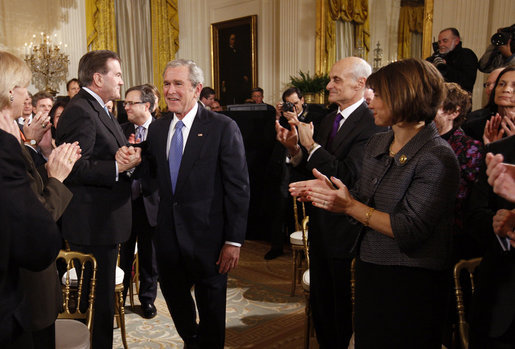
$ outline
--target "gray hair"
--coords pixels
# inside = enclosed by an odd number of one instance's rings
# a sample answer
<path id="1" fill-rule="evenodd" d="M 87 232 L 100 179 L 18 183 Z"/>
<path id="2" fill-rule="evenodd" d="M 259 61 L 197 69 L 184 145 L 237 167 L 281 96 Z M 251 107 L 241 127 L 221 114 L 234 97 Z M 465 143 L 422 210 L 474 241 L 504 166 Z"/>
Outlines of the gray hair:
<path id="1" fill-rule="evenodd" d="M 178 59 L 168 62 L 164 70 L 163 74 L 163 78 L 168 68 L 173 68 L 185 66 L 188 67 L 189 73 L 189 79 L 193 87 L 195 87 L 199 84 L 203 84 L 204 78 L 203 72 L 199 66 L 192 60 L 181 59 Z"/>
<path id="2" fill-rule="evenodd" d="M 356 57 L 352 57 L 355 58 L 350 73 L 353 77 L 357 80 L 362 77 L 366 79 L 371 75 L 372 71 L 372 69 L 369 63 L 363 59 Z"/>

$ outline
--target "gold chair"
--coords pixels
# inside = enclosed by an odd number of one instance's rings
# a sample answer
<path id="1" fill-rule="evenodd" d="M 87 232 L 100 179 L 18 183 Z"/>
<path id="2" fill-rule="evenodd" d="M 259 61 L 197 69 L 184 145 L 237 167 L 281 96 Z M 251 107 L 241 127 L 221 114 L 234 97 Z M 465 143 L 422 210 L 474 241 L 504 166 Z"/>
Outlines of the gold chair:
<path id="1" fill-rule="evenodd" d="M 75 348 L 90 348 L 91 342 L 91 333 L 93 325 L 93 321 L 96 281 L 97 261 L 91 254 L 86 254 L 78 252 L 70 252 L 61 250 L 56 261 L 62 260 L 66 265 L 66 271 L 62 278 L 63 306 L 63 311 L 59 314 L 55 324 L 56 334 L 56 348 L 62 349 Z M 88 293 L 84 288 L 87 287 L 84 278 L 84 273 L 89 263 L 91 270 L 91 276 Z M 82 297 L 88 294 L 89 294 L 87 311 L 82 312 L 80 308 Z M 80 279 L 76 272 L 76 268 L 81 268 Z"/>
<path id="2" fill-rule="evenodd" d="M 303 251 L 306 258 L 307 269 L 303 272 L 301 280 L 305 298 L 306 304 L 305 312 L 306 316 L 305 322 L 304 341 L 304 348 L 309 349 L 311 339 L 314 335 L 314 330 L 310 305 L 310 271 L 309 248 L 307 240 L 308 225 L 309 221 L 309 217 L 305 216 L 302 222 L 301 231 L 302 235 Z"/>
<path id="3" fill-rule="evenodd" d="M 456 304 L 458 315 L 458 320 L 460 343 L 462 349 L 469 349 L 469 325 L 466 320 L 465 314 L 464 295 L 460 279 L 463 270 L 467 270 L 471 285 L 472 294 L 474 293 L 475 287 L 474 273 L 481 261 L 481 258 L 474 258 L 476 259 L 462 260 L 455 265 L 453 274 L 454 278 L 456 300 Z"/>
<path id="4" fill-rule="evenodd" d="M 301 225 L 299 222 L 297 207 L 297 202 L 295 196 L 293 199 L 293 205 L 295 225 L 295 232 L 290 235 L 290 240 L 292 251 L 292 280 L 290 296 L 294 296 L 297 283 L 301 282 L 303 273 L 306 269 L 305 262 L 306 258 L 303 240 L 303 233 Z M 304 203 L 302 203 L 302 213 L 303 217 L 306 217 Z M 306 229 L 305 233 L 307 238 L 308 233 Z"/>
<path id="5" fill-rule="evenodd" d="M 135 306 L 134 298 L 134 294 L 138 295 L 139 293 L 139 264 L 138 249 L 138 245 L 136 241 L 135 247 L 134 260 L 133 259 L 132 269 L 133 273 L 131 273 L 131 280 L 129 284 L 129 289 L 128 289 L 130 304 L 131 302 L 131 309 L 134 310 L 134 304 Z M 134 285 L 134 290 L 133 288 Z M 135 293 L 134 291 L 135 288 Z"/>
<path id="6" fill-rule="evenodd" d="M 124 276 L 124 271 L 119 267 L 120 257 L 120 249 L 121 245 L 119 245 L 117 262 L 115 278 L 115 317 L 118 328 L 120 328 L 122 341 L 124 348 L 128 349 L 126 338 L 125 315 L 124 299 L 123 294 L 124 286 L 123 282 Z"/>

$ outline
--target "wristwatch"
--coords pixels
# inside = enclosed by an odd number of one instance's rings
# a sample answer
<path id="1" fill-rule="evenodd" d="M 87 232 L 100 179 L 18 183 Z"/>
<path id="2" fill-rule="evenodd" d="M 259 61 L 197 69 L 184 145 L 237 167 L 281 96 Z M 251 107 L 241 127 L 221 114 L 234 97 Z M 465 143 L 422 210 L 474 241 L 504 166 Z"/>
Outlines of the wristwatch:
<path id="1" fill-rule="evenodd" d="M 24 142 L 26 145 L 34 146 L 38 145 L 37 144 L 36 140 L 32 139 L 26 139 Z"/>

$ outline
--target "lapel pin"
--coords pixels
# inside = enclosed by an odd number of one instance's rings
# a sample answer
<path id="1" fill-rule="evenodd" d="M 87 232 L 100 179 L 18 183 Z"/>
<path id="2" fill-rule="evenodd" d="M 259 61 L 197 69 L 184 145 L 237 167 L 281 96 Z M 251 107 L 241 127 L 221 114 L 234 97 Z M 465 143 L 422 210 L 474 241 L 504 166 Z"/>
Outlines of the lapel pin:
<path id="1" fill-rule="evenodd" d="M 202 133 L 198 133 L 197 135 L 198 137 L 202 137 L 204 135 Z"/>

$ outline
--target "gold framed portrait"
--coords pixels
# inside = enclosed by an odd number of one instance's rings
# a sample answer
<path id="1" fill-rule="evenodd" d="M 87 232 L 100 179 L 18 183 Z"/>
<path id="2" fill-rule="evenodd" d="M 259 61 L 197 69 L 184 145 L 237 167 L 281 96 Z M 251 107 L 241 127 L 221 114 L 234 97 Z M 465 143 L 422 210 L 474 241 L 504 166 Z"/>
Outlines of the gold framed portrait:
<path id="1" fill-rule="evenodd" d="M 258 86 L 257 79 L 257 15 L 253 15 L 211 24 L 211 64 L 213 87 L 222 105 L 238 104 L 243 103 L 250 97 L 250 90 Z"/>

